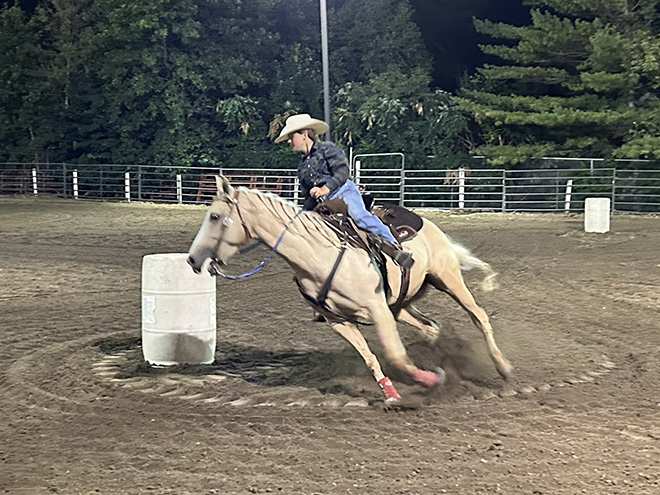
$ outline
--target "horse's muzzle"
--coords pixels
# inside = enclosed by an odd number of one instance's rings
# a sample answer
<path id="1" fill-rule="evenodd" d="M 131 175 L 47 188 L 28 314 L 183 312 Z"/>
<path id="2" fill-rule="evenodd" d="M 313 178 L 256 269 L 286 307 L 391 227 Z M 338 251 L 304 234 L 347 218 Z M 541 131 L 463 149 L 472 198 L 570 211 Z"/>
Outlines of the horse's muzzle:
<path id="1" fill-rule="evenodd" d="M 188 256 L 187 262 L 191 267 L 194 272 L 198 274 L 201 272 L 201 265 L 202 264 L 198 265 L 195 260 L 192 256 Z"/>

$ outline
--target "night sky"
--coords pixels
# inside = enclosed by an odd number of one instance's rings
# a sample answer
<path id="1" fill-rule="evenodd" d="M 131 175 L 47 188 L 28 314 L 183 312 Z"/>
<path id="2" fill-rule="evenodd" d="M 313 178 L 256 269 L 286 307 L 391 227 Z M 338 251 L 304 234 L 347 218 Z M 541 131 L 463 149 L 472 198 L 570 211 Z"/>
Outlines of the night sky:
<path id="1" fill-rule="evenodd" d="M 482 18 L 519 25 L 529 23 L 529 8 L 522 5 L 522 0 L 410 0 L 415 11 L 414 20 L 419 26 L 427 48 L 434 60 L 433 82 L 436 86 L 449 91 L 455 91 L 462 75 L 466 73 L 472 74 L 475 68 L 490 60 L 482 54 L 478 47 L 478 43 L 487 43 L 489 39 L 481 37 L 473 30 L 472 17 Z M 27 10 L 32 10 L 38 0 L 20 0 L 17 2 Z M 0 0 L 0 4 L 13 3 L 13 0 Z M 310 0 L 316 7 L 317 0 Z"/>
<path id="2" fill-rule="evenodd" d="M 434 60 L 433 80 L 435 85 L 448 91 L 456 90 L 461 76 L 466 73 L 472 74 L 475 68 L 495 59 L 486 56 L 479 49 L 478 44 L 488 44 L 492 40 L 476 33 L 472 21 L 473 17 L 517 25 L 529 24 L 529 8 L 522 5 L 522 0 L 410 0 L 415 10 L 414 19 L 420 28 L 425 43 Z"/>

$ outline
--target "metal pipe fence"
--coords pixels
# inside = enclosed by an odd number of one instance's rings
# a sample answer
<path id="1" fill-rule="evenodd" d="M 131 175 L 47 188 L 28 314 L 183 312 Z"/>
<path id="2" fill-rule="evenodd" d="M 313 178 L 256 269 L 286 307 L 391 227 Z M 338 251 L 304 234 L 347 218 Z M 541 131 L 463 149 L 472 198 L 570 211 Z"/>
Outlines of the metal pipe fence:
<path id="1" fill-rule="evenodd" d="M 586 197 L 609 197 L 613 212 L 660 213 L 660 169 L 578 168 L 546 168 L 530 170 L 513 170 L 480 168 L 407 170 L 402 167 L 383 168 L 366 166 L 364 158 L 355 181 L 370 191 L 379 204 L 400 204 L 409 208 L 476 211 L 527 212 L 583 212 Z M 216 193 L 215 176 L 220 173 L 228 177 L 233 184 L 268 191 L 298 203 L 298 182 L 295 169 L 204 167 L 175 167 L 115 164 L 92 164 L 13 163 L 0 165 L 0 194 L 29 195 L 53 195 L 65 198 L 173 203 L 208 203 Z"/>

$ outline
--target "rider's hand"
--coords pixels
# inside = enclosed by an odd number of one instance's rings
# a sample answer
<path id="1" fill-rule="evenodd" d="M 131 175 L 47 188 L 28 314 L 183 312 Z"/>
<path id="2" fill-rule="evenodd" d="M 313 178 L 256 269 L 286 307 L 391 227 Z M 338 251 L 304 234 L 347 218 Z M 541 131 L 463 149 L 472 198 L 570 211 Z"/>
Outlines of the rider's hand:
<path id="1" fill-rule="evenodd" d="M 319 187 L 317 186 L 313 187 L 310 191 L 310 194 L 312 197 L 317 199 L 330 193 L 330 189 L 325 185 Z"/>

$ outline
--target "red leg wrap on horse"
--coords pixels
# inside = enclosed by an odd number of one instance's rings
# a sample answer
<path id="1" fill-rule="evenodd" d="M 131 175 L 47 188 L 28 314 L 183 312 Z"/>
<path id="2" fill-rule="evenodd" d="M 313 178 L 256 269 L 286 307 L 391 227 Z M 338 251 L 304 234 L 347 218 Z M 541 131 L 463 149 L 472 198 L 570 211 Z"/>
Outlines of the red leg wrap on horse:
<path id="1" fill-rule="evenodd" d="M 417 369 L 411 373 L 413 379 L 424 386 L 429 388 L 435 386 L 439 382 L 440 378 L 437 374 L 430 371 Z"/>
<path id="2" fill-rule="evenodd" d="M 385 395 L 386 399 L 401 399 L 401 397 L 396 390 L 391 381 L 388 377 L 384 377 L 378 381 L 379 384 L 383 391 Z"/>

